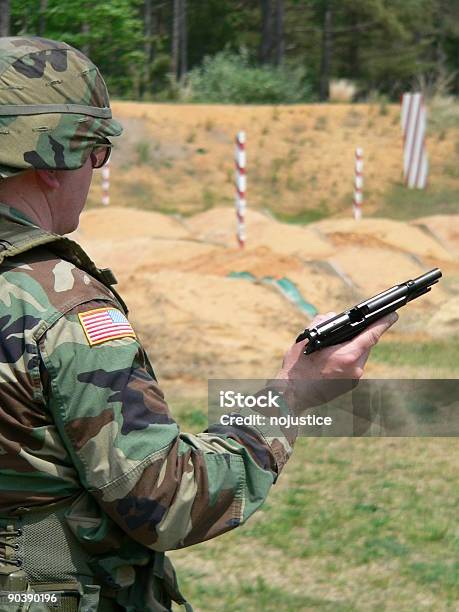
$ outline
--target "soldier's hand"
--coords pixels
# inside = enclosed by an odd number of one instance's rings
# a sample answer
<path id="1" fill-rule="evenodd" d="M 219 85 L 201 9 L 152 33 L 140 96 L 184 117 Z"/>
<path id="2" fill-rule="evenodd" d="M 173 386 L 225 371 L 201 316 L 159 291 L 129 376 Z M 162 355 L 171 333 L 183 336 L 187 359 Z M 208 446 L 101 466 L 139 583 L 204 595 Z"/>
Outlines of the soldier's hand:
<path id="1" fill-rule="evenodd" d="M 352 340 L 314 352 L 309 355 L 304 355 L 307 339 L 292 346 L 285 355 L 282 367 L 276 378 L 288 381 L 302 409 L 324 403 L 352 389 L 361 378 L 372 347 L 376 345 L 381 337 L 398 319 L 397 313 L 391 313 L 371 325 Z M 312 327 L 333 317 L 336 313 L 330 312 L 314 318 L 310 325 Z"/>

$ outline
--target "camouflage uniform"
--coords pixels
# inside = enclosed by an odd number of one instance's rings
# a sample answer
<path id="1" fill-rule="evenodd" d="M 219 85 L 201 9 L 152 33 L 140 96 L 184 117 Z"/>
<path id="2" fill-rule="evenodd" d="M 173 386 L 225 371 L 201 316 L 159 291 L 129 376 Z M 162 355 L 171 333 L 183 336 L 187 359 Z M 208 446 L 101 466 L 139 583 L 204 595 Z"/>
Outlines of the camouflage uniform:
<path id="1" fill-rule="evenodd" d="M 97 269 L 80 247 L 68 239 L 45 232 L 19 212 L 0 203 L 0 307 L 0 575 L 9 576 L 18 589 L 77 588 L 83 598 L 79 610 L 168 611 L 172 599 L 183 603 L 171 566 L 163 552 L 208 540 L 241 524 L 263 503 L 269 490 L 290 455 L 294 438 L 253 428 L 215 426 L 200 435 L 181 433 L 167 406 L 147 356 L 134 331 L 97 343 L 90 338 L 80 316 L 95 310 L 115 312 L 122 321 L 127 312 L 108 273 Z M 21 145 L 27 138 L 25 123 L 16 134 L 13 115 L 0 116 L 0 123 L 13 147 L 0 153 L 0 168 L 4 177 L 32 167 L 79 168 L 100 137 L 121 132 L 118 124 L 109 118 L 80 121 L 84 114 L 59 114 L 32 116 L 32 125 L 45 124 L 50 130 L 34 132 L 36 140 L 18 160 Z M 62 57 L 61 50 L 84 64 L 81 54 L 63 45 L 39 39 L 5 39 L 15 55 L 18 47 L 32 54 L 10 63 L 6 69 L 0 46 L 0 79 L 8 73 L 7 103 L 18 104 L 14 96 L 25 94 L 24 79 L 52 80 L 71 61 Z M 75 100 L 108 108 L 105 86 L 93 70 L 90 89 L 93 99 L 86 93 L 66 100 L 70 106 Z M 72 152 L 64 164 L 56 153 L 60 146 Z M 15 82 L 14 69 L 22 74 Z"/>

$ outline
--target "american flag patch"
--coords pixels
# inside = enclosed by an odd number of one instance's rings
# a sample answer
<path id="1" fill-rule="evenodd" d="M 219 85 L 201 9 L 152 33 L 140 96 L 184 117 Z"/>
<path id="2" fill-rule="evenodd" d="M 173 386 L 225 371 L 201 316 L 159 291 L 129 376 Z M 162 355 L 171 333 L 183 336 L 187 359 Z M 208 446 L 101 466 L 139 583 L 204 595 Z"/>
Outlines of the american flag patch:
<path id="1" fill-rule="evenodd" d="M 77 315 L 78 316 L 88 341 L 91 346 L 99 344 L 110 340 L 128 337 L 136 338 L 135 333 L 125 315 L 116 308 L 108 307 L 91 310 Z"/>

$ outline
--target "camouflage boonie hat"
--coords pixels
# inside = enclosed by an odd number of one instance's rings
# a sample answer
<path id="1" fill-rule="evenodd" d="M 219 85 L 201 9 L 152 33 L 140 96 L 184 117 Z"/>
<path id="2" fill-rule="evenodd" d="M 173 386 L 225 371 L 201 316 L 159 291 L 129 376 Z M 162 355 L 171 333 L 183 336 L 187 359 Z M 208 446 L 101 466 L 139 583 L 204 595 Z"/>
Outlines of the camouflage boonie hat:
<path id="1" fill-rule="evenodd" d="M 93 147 L 103 142 L 108 137 L 121 135 L 122 126 L 112 118 L 107 88 L 98 68 L 83 54 L 67 44 L 37 37 L 0 37 L 0 177 L 5 178 L 32 168 L 39 169 L 76 169 L 83 166 Z"/>

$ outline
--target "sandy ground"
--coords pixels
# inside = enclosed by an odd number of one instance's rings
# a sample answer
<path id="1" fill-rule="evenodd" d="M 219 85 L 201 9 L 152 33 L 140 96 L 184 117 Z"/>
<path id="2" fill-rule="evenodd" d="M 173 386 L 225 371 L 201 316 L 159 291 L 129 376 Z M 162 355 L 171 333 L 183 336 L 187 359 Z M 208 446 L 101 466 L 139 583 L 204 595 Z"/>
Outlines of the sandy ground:
<path id="1" fill-rule="evenodd" d="M 401 183 L 402 147 L 399 106 L 382 104 L 265 106 L 178 105 L 115 102 L 112 112 L 124 124 L 125 132 L 115 143 L 111 166 L 110 208 L 91 208 L 83 215 L 78 237 L 101 267 L 112 266 L 120 281 L 119 288 L 131 309 L 131 318 L 154 363 L 161 380 L 180 391 L 197 386 L 203 395 L 208 377 L 263 377 L 275 374 L 286 348 L 310 320 L 273 287 L 263 282 L 264 277 L 288 278 L 319 312 L 340 311 L 395 284 L 417 276 L 438 265 L 445 276 L 432 292 L 404 309 L 389 339 L 414 342 L 458 336 L 459 254 L 459 215 L 425 215 L 431 204 L 424 204 L 420 216 L 409 223 L 369 216 L 390 203 Z M 432 193 L 454 194 L 459 187 L 456 159 L 459 128 L 450 126 L 447 131 L 431 130 L 426 141 L 430 160 L 429 187 Z M 240 251 L 235 240 L 234 185 L 234 137 L 241 128 L 247 131 L 248 186 L 247 247 Z M 355 224 L 351 212 L 354 171 L 354 153 L 357 146 L 364 148 L 364 219 Z M 322 221 L 300 225 L 280 223 L 271 216 L 312 214 L 327 216 Z M 90 192 L 90 206 L 101 206 L 101 174 L 97 174 Z M 385 376 L 402 374 L 370 360 L 367 375 Z M 257 282 L 227 277 L 230 272 L 249 272 Z"/>
<path id="2" fill-rule="evenodd" d="M 373 104 L 343 105 L 244 106 L 147 104 L 115 101 L 112 111 L 125 127 L 123 135 L 115 140 L 112 161 L 112 201 L 127 206 L 191 214 L 223 204 L 231 205 L 234 198 L 234 141 L 237 131 L 244 129 L 247 133 L 248 191 L 251 208 L 260 209 L 268 207 L 278 213 L 296 213 L 310 209 L 328 214 L 351 213 L 354 172 L 354 158 L 356 146 L 364 148 L 364 207 L 369 212 L 386 200 L 393 186 L 401 183 L 403 142 L 400 126 L 400 106 Z M 456 143 L 459 137 L 459 129 L 450 127 L 446 135 L 440 131 L 428 135 L 427 144 L 430 162 L 429 189 L 459 189 Z M 91 201 L 99 204 L 101 195 L 99 179 L 91 192 Z"/>
<path id="3" fill-rule="evenodd" d="M 280 223 L 260 212 L 252 211 L 248 217 L 248 243 L 244 251 L 236 247 L 234 235 L 234 211 L 230 208 L 215 208 L 182 221 L 159 213 L 112 207 L 84 212 L 79 230 L 74 235 L 101 267 L 110 265 L 119 279 L 119 289 L 130 307 L 132 320 L 162 379 L 174 385 L 202 386 L 208 378 L 241 377 L 263 378 L 274 375 L 284 352 L 297 333 L 308 324 L 308 318 L 273 287 L 260 282 L 263 277 L 288 278 L 295 283 L 304 297 L 320 311 L 341 310 L 362 299 L 437 266 L 443 270 L 444 278 L 430 293 L 400 311 L 401 318 L 391 338 L 411 340 L 459 335 L 459 248 L 457 238 L 458 216 L 433 216 L 409 224 L 385 219 L 368 219 L 358 223 L 345 219 L 320 221 L 304 227 Z M 259 282 L 227 277 L 232 272 L 251 272 Z M 369 371 L 380 374 L 381 368 L 370 366 Z"/>

